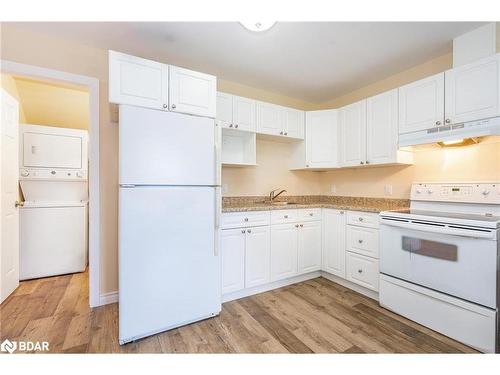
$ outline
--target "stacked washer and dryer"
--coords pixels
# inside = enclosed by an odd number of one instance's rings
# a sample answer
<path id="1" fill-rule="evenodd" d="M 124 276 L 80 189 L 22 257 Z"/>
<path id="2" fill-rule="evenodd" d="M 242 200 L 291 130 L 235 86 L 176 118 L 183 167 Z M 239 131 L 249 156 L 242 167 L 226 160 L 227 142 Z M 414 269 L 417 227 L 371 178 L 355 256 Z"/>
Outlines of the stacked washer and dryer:
<path id="1" fill-rule="evenodd" d="M 20 186 L 24 201 L 20 211 L 20 279 L 22 280 L 84 271 L 87 265 L 88 231 L 88 159 L 87 155 L 88 133 L 82 130 L 23 124 L 20 128 L 20 157 L 19 161 L 20 169 L 19 176 Z"/>

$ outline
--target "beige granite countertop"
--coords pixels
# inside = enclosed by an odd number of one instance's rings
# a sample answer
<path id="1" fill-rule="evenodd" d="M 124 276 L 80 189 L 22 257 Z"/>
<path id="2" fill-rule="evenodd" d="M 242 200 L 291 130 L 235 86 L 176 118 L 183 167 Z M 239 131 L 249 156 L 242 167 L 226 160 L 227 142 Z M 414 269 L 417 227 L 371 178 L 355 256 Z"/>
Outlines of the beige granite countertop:
<path id="1" fill-rule="evenodd" d="M 329 208 L 343 210 L 370 212 L 379 212 L 389 210 L 399 210 L 409 208 L 409 200 L 403 199 L 374 198 L 362 197 L 327 196 L 315 195 L 313 196 L 287 196 L 278 200 L 292 202 L 297 204 L 281 205 L 272 205 L 264 203 L 267 197 L 261 196 L 229 197 L 223 197 L 222 212 L 238 212 L 257 211 L 312 208 Z"/>

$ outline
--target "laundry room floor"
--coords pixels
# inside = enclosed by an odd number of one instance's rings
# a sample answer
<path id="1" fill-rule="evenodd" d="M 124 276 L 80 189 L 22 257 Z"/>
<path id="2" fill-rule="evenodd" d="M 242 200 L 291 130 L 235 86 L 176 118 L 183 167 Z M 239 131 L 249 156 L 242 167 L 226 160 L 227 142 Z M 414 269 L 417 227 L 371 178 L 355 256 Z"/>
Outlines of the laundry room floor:
<path id="1" fill-rule="evenodd" d="M 186 326 L 121 346 L 118 343 L 118 303 L 92 309 L 88 308 L 88 272 L 78 274 L 67 275 L 21 282 L 20 286 L 0 307 L 0 330 L 1 340 L 49 341 L 49 352 L 90 353 L 161 353 L 407 353 L 471 353 L 475 350 L 381 308 L 375 301 L 323 278 L 318 278 L 224 304 L 220 316 Z"/>

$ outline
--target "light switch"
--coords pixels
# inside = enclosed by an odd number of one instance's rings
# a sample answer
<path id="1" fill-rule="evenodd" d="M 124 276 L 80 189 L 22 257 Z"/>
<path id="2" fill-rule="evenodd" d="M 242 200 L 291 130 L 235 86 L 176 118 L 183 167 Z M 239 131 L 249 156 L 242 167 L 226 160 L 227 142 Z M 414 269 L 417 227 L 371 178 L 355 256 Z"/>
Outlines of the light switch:
<path id="1" fill-rule="evenodd" d="M 393 186 L 391 185 L 385 185 L 384 188 L 384 194 L 390 196 L 388 195 L 392 195 L 393 191 Z"/>

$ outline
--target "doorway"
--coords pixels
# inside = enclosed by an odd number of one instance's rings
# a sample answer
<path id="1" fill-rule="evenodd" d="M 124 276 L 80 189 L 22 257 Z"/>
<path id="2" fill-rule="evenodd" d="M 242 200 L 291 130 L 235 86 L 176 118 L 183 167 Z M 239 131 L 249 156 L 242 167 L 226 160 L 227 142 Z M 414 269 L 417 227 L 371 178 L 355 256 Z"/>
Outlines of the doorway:
<path id="1" fill-rule="evenodd" d="M 23 149 L 20 154 L 19 167 L 16 172 L 19 177 L 18 210 L 21 248 L 19 278 L 28 279 L 87 270 L 89 274 L 89 306 L 94 307 L 103 304 L 100 292 L 99 193 L 99 90 L 98 79 L 6 61 L 2 61 L 2 90 L 8 92 L 13 82 L 18 90 L 19 115 L 20 119 L 19 145 L 36 156 L 27 161 L 23 160 Z M 69 220 L 77 224 L 78 230 L 72 226 L 60 227 L 58 241 L 54 243 L 60 245 L 62 241 L 74 241 L 79 256 L 73 256 L 71 260 L 62 259 L 63 254 L 50 254 L 52 260 L 43 266 L 41 258 L 29 265 L 24 256 L 27 247 L 32 246 L 32 250 L 40 248 L 40 240 L 27 244 L 26 233 L 34 233 L 26 227 L 30 225 L 35 228 L 35 235 L 42 235 L 42 241 L 49 241 L 48 248 L 50 249 L 50 238 L 44 237 L 41 227 L 49 225 L 52 219 L 60 225 Z M 54 185 L 41 187 L 48 195 L 60 195 L 58 203 L 55 208 L 49 204 L 42 207 L 34 206 L 31 199 L 26 200 L 26 193 L 39 199 L 40 185 L 33 182 L 30 175 L 40 170 L 39 174 L 50 173 L 49 178 L 63 175 L 61 180 L 70 187 L 62 188 L 62 194 Z M 47 156 L 37 147 L 54 149 Z M 78 155 L 76 143 L 80 144 L 82 153 Z M 27 272 L 27 264 L 32 268 Z"/>

